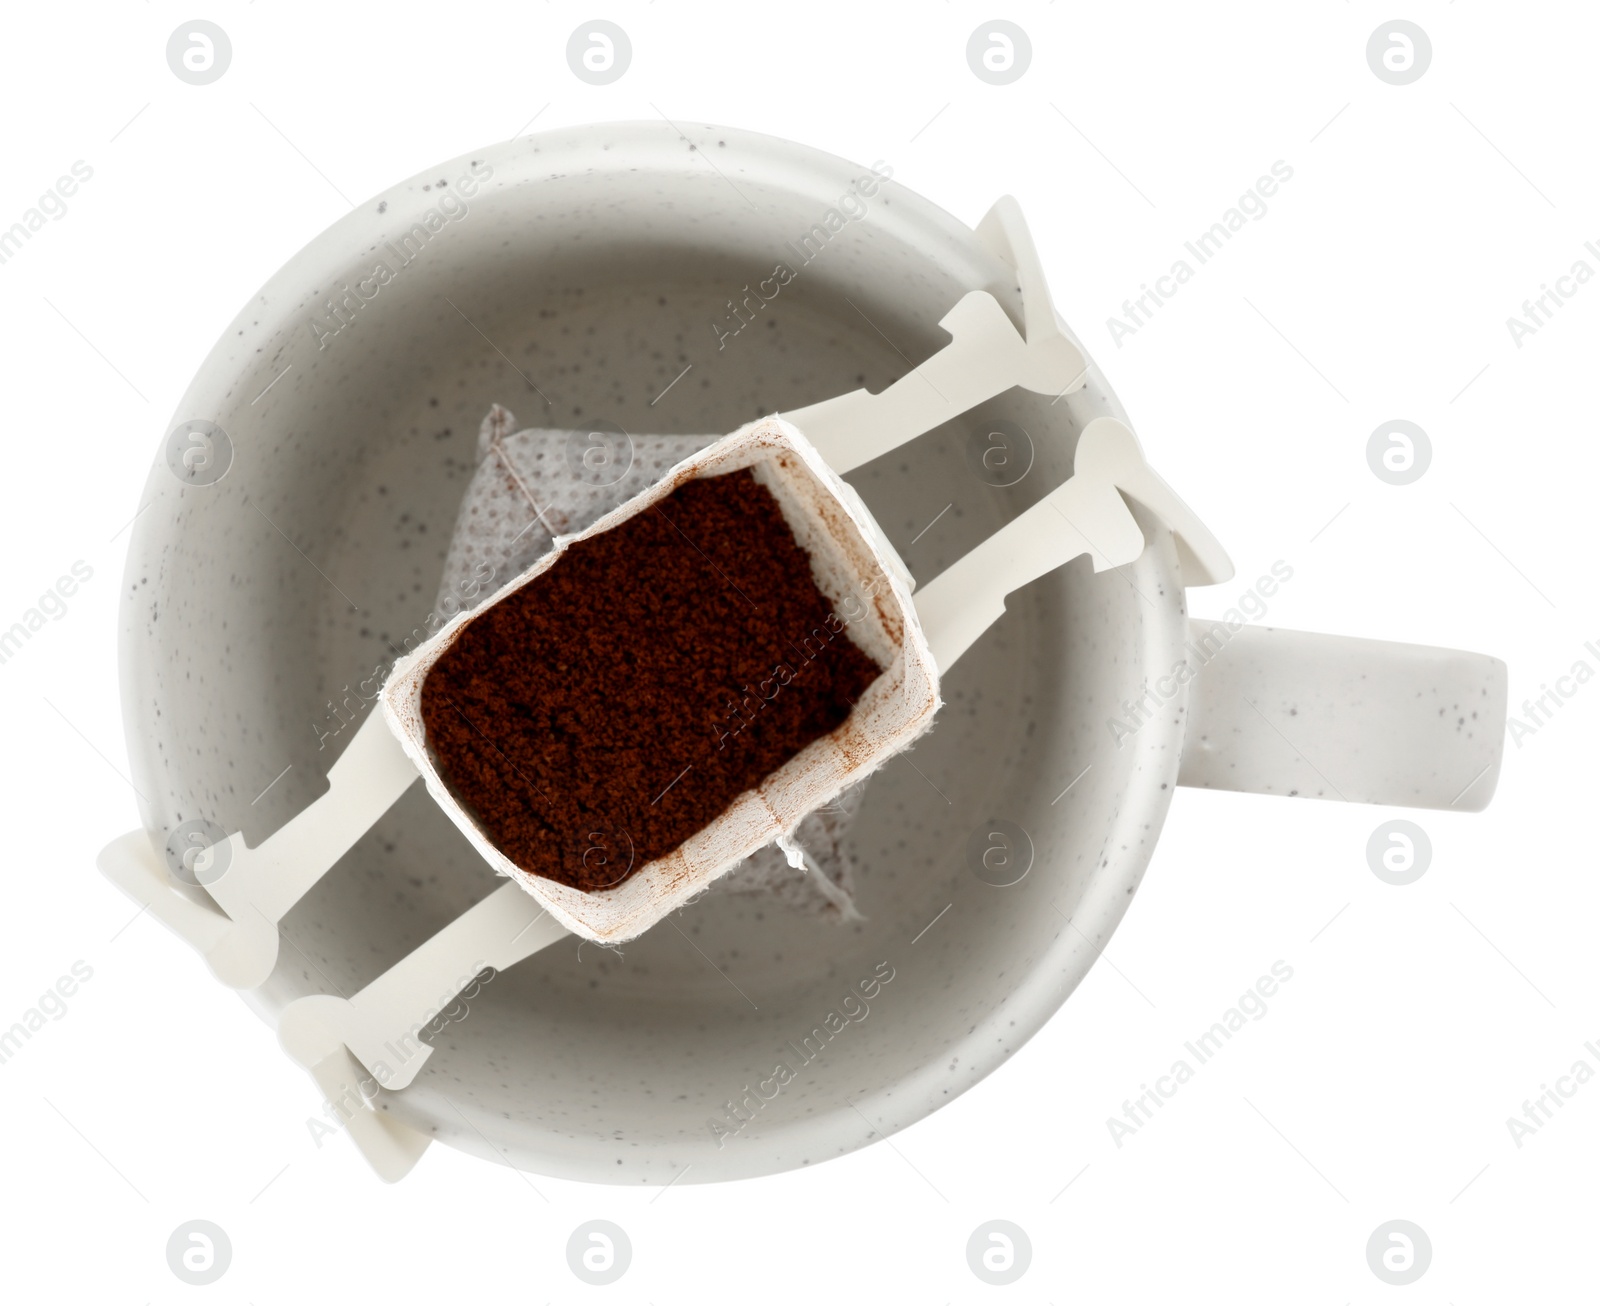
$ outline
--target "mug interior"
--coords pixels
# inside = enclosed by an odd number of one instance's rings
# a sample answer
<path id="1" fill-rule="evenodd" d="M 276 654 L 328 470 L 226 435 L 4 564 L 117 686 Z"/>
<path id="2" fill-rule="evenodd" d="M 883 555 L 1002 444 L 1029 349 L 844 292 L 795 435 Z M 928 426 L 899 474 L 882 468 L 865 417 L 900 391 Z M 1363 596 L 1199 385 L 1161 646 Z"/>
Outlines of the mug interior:
<path id="1" fill-rule="evenodd" d="M 957 221 L 892 181 L 845 205 L 866 168 L 782 141 L 728 129 L 641 122 L 524 137 L 442 165 L 367 202 L 297 254 L 232 324 L 200 370 L 171 425 L 207 418 L 228 432 L 234 462 L 215 485 L 181 484 L 158 457 L 131 546 L 122 616 L 123 709 L 144 824 L 160 844 L 178 823 L 200 815 L 257 843 L 312 800 L 396 657 L 438 629 L 434 598 L 484 412 L 500 401 L 526 426 L 577 427 L 603 417 L 635 433 L 717 433 L 863 385 L 877 391 L 948 341 L 936 323 L 967 290 L 990 289 L 1020 323 L 1019 296 L 1006 269 Z M 1008 614 L 943 679 L 944 706 L 930 736 L 872 777 L 851 836 L 862 922 L 825 924 L 762 898 L 710 893 L 617 951 L 567 939 L 492 980 L 463 1008 L 444 995 L 433 1057 L 411 1086 L 378 1106 L 445 1143 L 536 1172 L 615 1182 L 709 1181 L 773 1172 L 825 1160 L 913 1122 L 977 1082 L 1032 1034 L 1078 983 L 1120 918 L 1145 866 L 1177 777 L 1181 708 L 1159 717 L 1117 747 L 1105 721 L 1181 654 L 1184 607 L 1170 537 L 1141 513 L 1151 546 L 1133 566 L 1095 577 L 1082 558 L 1013 596 Z M 1119 407 L 1093 366 L 1084 389 L 1057 401 L 1017 389 L 847 475 L 915 575 L 925 582 L 1068 476 L 1078 430 Z M 249 1001 L 267 1019 L 309 992 L 353 993 L 497 886 L 497 879 L 418 783 L 283 921 L 279 966 Z M 1027 874 L 996 885 L 996 846 Z M 1004 420 L 1011 461 L 983 460 Z M 795 274 L 771 295 L 779 262 Z"/>

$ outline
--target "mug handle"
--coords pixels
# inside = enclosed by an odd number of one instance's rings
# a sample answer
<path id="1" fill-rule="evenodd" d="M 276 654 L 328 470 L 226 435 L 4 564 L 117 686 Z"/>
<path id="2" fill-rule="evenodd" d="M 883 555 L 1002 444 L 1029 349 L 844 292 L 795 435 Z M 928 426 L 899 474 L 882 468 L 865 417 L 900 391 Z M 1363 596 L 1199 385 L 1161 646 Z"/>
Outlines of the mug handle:
<path id="1" fill-rule="evenodd" d="M 1494 793 L 1504 749 L 1508 690 L 1506 664 L 1490 656 L 1440 648 L 1252 626 L 1231 631 L 1221 621 L 1189 621 L 1187 723 L 1178 781 L 1184 786 L 1469 812 L 1484 809 Z M 1159 680 L 1133 708 L 1162 709 Z"/>

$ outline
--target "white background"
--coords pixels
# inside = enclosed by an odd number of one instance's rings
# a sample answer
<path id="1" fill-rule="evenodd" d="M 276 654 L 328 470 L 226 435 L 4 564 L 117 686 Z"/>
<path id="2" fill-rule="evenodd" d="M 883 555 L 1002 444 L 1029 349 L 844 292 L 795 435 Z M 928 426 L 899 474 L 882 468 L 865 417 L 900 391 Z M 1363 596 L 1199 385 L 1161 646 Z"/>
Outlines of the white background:
<path id="1" fill-rule="evenodd" d="M 1599 1041 L 1592 684 L 1508 755 L 1497 799 L 1485 814 L 1419 813 L 1434 859 L 1419 882 L 1396 889 L 1373 876 L 1364 846 L 1387 810 L 1180 791 L 1148 877 L 1105 957 L 1047 1029 L 976 1090 L 891 1140 L 810 1171 L 741 1184 L 634 1191 L 531 1178 L 434 1147 L 406 1183 L 381 1187 L 343 1137 L 313 1145 L 314 1090 L 255 1017 L 93 871 L 99 845 L 135 823 L 117 702 L 113 630 L 129 518 L 177 397 L 229 318 L 286 258 L 355 202 L 427 166 L 521 130 L 659 115 L 755 128 L 871 163 L 970 222 L 1008 190 L 1029 214 L 1059 304 L 1117 387 L 1155 463 L 1218 532 L 1238 565 L 1239 585 L 1193 597 L 1205 616 L 1281 558 L 1296 571 L 1271 604 L 1271 623 L 1483 650 L 1509 662 L 1514 711 L 1600 640 L 1592 558 L 1593 380 L 1600 286 L 1585 286 L 1519 350 L 1505 321 L 1600 239 L 1594 135 L 1600 17 L 1587 7 L 1414 2 L 1400 12 L 1431 35 L 1432 66 L 1411 86 L 1388 86 L 1367 66 L 1367 37 L 1397 11 L 1363 1 L 1237 6 L 986 3 L 727 5 L 627 2 L 377 6 L 151 3 L 7 6 L 0 52 L 0 225 L 9 225 L 80 158 L 95 175 L 0 273 L 7 466 L 0 517 L 0 626 L 8 626 L 78 559 L 94 576 L 0 673 L 10 904 L 0 963 L 0 1027 L 82 958 L 95 976 L 0 1072 L 6 1124 L 0 1290 L 9 1301 L 347 1301 L 355 1294 L 508 1301 L 1101 1301 L 1498 1302 L 1592 1298 L 1600 1082 L 1588 1084 L 1519 1149 L 1505 1122 Z M 1120 1150 L 1104 1123 L 1279 958 L 1295 970 L 1268 1010 Z M 1295 176 L 1136 336 L 1114 345 L 1104 323 L 1280 158 Z M 566 1237 L 588 1218 L 614 1220 L 633 1240 L 632 1268 L 608 1289 L 581 1284 L 566 1267 Z M 197 15 L 227 29 L 234 62 L 213 86 L 186 86 L 166 66 L 168 34 Z M 568 34 L 594 16 L 626 28 L 634 62 L 614 85 L 586 86 L 566 66 Z M 180 1284 L 166 1266 L 168 1234 L 195 1217 L 228 1231 L 233 1264 L 213 1287 Z M 968 1271 L 966 1238 L 993 1217 L 1027 1230 L 1034 1259 L 1019 1283 L 997 1290 Z M 985 85 L 965 62 L 969 34 L 998 15 L 1028 31 L 1033 64 L 1013 85 Z M 1396 489 L 1368 470 L 1367 436 L 1392 417 L 1421 424 L 1434 458 L 1419 482 Z M 1368 1235 L 1394 1217 L 1426 1229 L 1434 1258 L 1420 1282 L 1392 1288 L 1367 1268 Z"/>

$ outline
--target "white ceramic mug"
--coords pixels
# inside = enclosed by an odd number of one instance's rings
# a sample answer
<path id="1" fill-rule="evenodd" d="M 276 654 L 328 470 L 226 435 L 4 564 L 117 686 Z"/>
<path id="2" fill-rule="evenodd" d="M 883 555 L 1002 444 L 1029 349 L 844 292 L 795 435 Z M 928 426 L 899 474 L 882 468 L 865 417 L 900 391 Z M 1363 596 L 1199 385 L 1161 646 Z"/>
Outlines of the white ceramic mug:
<path id="1" fill-rule="evenodd" d="M 730 129 L 645 123 L 582 128 L 518 139 L 436 167 L 362 205 L 297 253 L 226 330 L 185 395 L 141 501 L 124 588 L 120 655 L 128 744 L 145 826 L 159 845 L 196 820 L 260 840 L 314 798 L 395 657 L 452 614 L 429 611 L 482 413 L 503 401 L 530 424 L 569 428 L 604 418 L 632 431 L 713 433 L 865 384 L 876 390 L 944 343 L 936 322 L 965 291 L 989 289 L 1020 322 L 1016 287 L 968 228 L 885 176 L 797 145 Z M 1505 666 L 1488 656 L 1188 620 L 1172 540 L 1144 519 L 1154 542 L 1135 566 L 1095 578 L 1084 559 L 1034 584 L 950 675 L 934 735 L 873 778 L 853 834 L 864 923 L 830 926 L 756 899 L 715 895 L 692 905 L 616 955 L 570 940 L 479 986 L 435 1021 L 437 1054 L 406 1091 L 380 1094 L 380 1107 L 443 1142 L 537 1172 L 623 1183 L 714 1180 L 769 1173 L 827 1159 L 915 1121 L 981 1079 L 1047 1019 L 1087 972 L 1141 879 L 1175 784 L 1471 810 L 1486 804 L 1497 777 L 1505 711 Z M 308 992 L 355 991 L 495 887 L 494 877 L 417 785 L 285 919 L 278 968 L 247 1000 L 267 1020 Z M 1125 415 L 1094 368 L 1082 390 L 1061 400 L 1013 391 L 849 476 L 914 571 L 926 580 L 1068 476 L 1076 434 L 1092 417 Z M 1163 433 L 1140 433 L 1158 466 Z M 943 503 L 960 507 L 918 536 Z"/>

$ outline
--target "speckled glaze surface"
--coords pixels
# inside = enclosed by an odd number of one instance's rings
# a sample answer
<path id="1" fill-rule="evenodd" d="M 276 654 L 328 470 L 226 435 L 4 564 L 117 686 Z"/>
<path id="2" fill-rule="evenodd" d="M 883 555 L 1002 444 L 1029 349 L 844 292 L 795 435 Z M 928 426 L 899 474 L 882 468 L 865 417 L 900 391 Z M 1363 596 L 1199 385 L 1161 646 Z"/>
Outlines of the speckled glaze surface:
<path id="1" fill-rule="evenodd" d="M 146 828 L 159 843 L 178 822 L 202 815 L 256 843 L 326 789 L 325 776 L 398 653 L 426 637 L 457 507 L 474 468 L 479 418 L 497 400 L 530 424 L 565 428 L 600 417 L 645 433 L 719 432 L 865 384 L 877 390 L 945 342 L 935 323 L 965 291 L 988 289 L 1017 317 L 1016 287 L 963 224 L 891 181 L 736 335 L 729 310 L 868 170 L 791 143 L 715 127 L 647 123 L 592 127 L 519 139 L 443 164 L 364 203 L 299 252 L 253 299 L 207 357 L 172 421 L 212 420 L 229 434 L 234 462 L 217 484 L 181 483 L 158 454 L 132 540 L 122 608 L 121 655 L 126 733 Z M 1104 718 L 1180 655 L 1188 631 L 1170 536 L 1151 530 L 1152 545 L 1126 576 L 1093 576 L 1083 558 L 1014 596 L 1007 615 L 942 683 L 946 703 L 929 738 L 875 776 L 852 834 L 861 922 L 829 924 L 744 895 L 703 898 L 616 953 L 567 940 L 489 982 L 410 1089 L 382 1096 L 381 1107 L 451 1146 L 537 1172 L 622 1183 L 723 1180 L 820 1163 L 910 1124 L 975 1084 L 1027 1040 L 1072 992 L 1121 918 L 1146 866 L 1178 775 L 1183 698 L 1116 749 Z M 302 995 L 360 988 L 497 885 L 496 879 L 418 784 L 285 919 L 278 969 L 247 1001 L 267 1020 Z M 915 574 L 924 582 L 1068 476 L 1076 434 L 1092 417 L 1123 414 L 1095 368 L 1082 390 L 1058 402 L 1016 390 L 848 476 Z M 994 817 L 1019 824 L 1033 844 L 1032 868 L 1019 883 L 996 888 L 972 872 L 968 841 Z M 1033 438 L 1033 470 L 1011 489 L 987 485 L 970 446 L 998 418 L 1020 424 Z"/>

